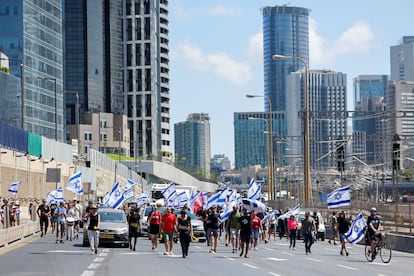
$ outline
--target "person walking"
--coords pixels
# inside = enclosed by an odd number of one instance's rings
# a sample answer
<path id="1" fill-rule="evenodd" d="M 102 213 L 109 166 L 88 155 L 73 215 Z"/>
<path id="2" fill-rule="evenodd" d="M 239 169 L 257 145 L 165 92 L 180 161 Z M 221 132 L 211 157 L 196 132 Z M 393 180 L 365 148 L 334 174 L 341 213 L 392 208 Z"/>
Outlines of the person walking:
<path id="1" fill-rule="evenodd" d="M 182 257 L 185 258 L 188 256 L 189 245 L 191 240 L 191 238 L 193 235 L 193 231 L 191 222 L 191 218 L 187 215 L 187 211 L 185 210 L 181 210 L 180 215 L 181 216 L 177 218 L 176 226 L 179 234 L 179 238 L 182 250 Z"/>
<path id="2" fill-rule="evenodd" d="M 76 198 L 73 198 L 73 205 L 75 213 L 74 218 L 74 238 L 79 239 L 79 233 L 81 221 L 82 215 L 82 207 L 81 205 Z"/>
<path id="3" fill-rule="evenodd" d="M 97 254 L 97 250 L 99 245 L 99 233 L 100 219 L 100 215 L 97 211 L 97 207 L 94 203 L 89 206 L 89 212 L 86 214 L 86 218 L 89 219 L 88 231 L 88 235 L 90 246 L 91 254 Z"/>
<path id="4" fill-rule="evenodd" d="M 241 232 L 239 234 L 240 240 L 240 244 L 241 250 L 240 257 L 243 256 L 243 252 L 245 258 L 250 258 L 246 255 L 248 254 L 250 238 L 251 234 L 251 221 L 246 208 L 243 209 L 243 214 L 239 217 L 237 229 Z M 245 246 L 245 254 L 244 251 L 244 244 Z"/>
<path id="5" fill-rule="evenodd" d="M 50 222 L 52 229 L 52 234 L 56 231 L 57 219 L 57 217 L 56 212 L 55 212 L 58 207 L 56 202 L 54 202 L 50 204 L 50 214 L 51 214 L 50 218 Z"/>
<path id="6" fill-rule="evenodd" d="M 343 255 L 345 250 L 346 257 L 347 256 L 349 256 L 349 252 L 347 251 L 346 244 L 346 239 L 345 235 L 348 231 L 350 227 L 350 222 L 346 217 L 345 211 L 342 211 L 337 219 L 337 227 L 339 234 L 341 245 L 340 255 Z"/>
<path id="7" fill-rule="evenodd" d="M 234 207 L 233 205 L 233 210 L 228 220 L 229 228 L 230 242 L 232 246 L 232 253 L 235 253 L 237 250 L 239 241 L 239 237 L 238 233 L 237 228 L 238 221 L 241 215 L 240 214 L 238 210 L 238 206 L 236 204 Z"/>
<path id="8" fill-rule="evenodd" d="M 253 210 L 252 210 L 250 215 L 251 223 L 251 236 L 254 250 L 256 251 L 258 250 L 257 246 L 260 233 L 264 231 L 263 230 L 261 220 L 259 216 L 257 216 L 255 211 Z"/>
<path id="9" fill-rule="evenodd" d="M 161 221 L 161 227 L 163 235 L 166 252 L 165 250 L 164 255 L 172 255 L 173 253 L 173 241 L 176 223 L 176 216 L 171 212 L 171 208 L 167 206 L 165 214 L 162 216 Z"/>
<path id="10" fill-rule="evenodd" d="M 221 223 L 220 216 L 217 212 L 217 208 L 218 207 L 215 206 L 211 207 L 211 212 L 207 217 L 207 236 L 211 237 L 210 238 L 210 242 L 211 246 L 209 253 L 217 253 L 218 232 L 220 224 Z"/>
<path id="11" fill-rule="evenodd" d="M 54 213 L 56 217 L 56 243 L 60 242 L 61 243 L 65 243 L 63 242 L 63 238 L 65 231 L 66 211 L 66 208 L 64 207 L 64 203 L 62 200 L 59 205 L 60 206 L 55 209 Z"/>
<path id="12" fill-rule="evenodd" d="M 46 200 L 44 199 L 42 199 L 42 204 L 39 205 L 36 212 L 39 218 L 41 234 L 40 238 L 41 237 L 43 237 L 47 232 L 49 221 L 50 209 L 48 205 L 46 204 Z"/>
<path id="13" fill-rule="evenodd" d="M 296 250 L 295 246 L 296 246 L 297 229 L 298 225 L 298 221 L 296 220 L 294 215 L 291 215 L 289 220 L 288 221 L 288 228 L 290 240 L 290 244 L 289 249 Z"/>
<path id="14" fill-rule="evenodd" d="M 138 211 L 139 211 L 138 207 L 136 207 L 128 214 L 129 234 L 129 246 L 130 250 L 136 251 L 136 249 L 137 239 L 139 235 L 140 223 L 140 216 Z M 134 240 L 133 245 L 132 242 L 132 237 Z"/>
<path id="15" fill-rule="evenodd" d="M 337 219 L 336 212 L 333 212 L 331 217 L 330 220 L 330 228 L 332 231 L 332 236 L 328 241 L 329 244 L 331 244 L 333 240 L 334 245 L 336 245 L 337 227 Z"/>
<path id="16" fill-rule="evenodd" d="M 302 226 L 301 228 L 303 237 L 304 237 L 305 246 L 306 254 L 311 253 L 311 247 L 314 241 L 314 237 L 316 229 L 315 223 L 313 219 L 310 215 L 310 212 L 306 212 L 304 220 L 302 222 Z"/>
<path id="17" fill-rule="evenodd" d="M 149 232 L 152 244 L 152 248 L 153 252 L 157 252 L 158 242 L 158 240 L 160 232 L 161 214 L 158 210 L 157 206 L 153 206 L 153 211 L 149 214 L 148 218 L 149 228 Z"/>

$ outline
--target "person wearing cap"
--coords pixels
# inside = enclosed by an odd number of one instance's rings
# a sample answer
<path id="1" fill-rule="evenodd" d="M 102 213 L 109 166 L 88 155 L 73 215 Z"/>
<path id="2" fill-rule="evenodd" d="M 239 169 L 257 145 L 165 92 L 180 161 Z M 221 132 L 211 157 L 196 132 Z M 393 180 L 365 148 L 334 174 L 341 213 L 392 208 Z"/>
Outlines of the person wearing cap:
<path id="1" fill-rule="evenodd" d="M 379 231 L 381 224 L 380 218 L 377 215 L 377 209 L 373 206 L 370 210 L 370 215 L 367 220 L 368 232 L 368 236 L 370 243 L 372 255 L 371 253 L 372 260 L 374 260 L 376 256 L 377 251 L 376 253 L 375 249 L 376 241 L 377 239 L 381 240 L 383 234 Z"/>
<path id="2" fill-rule="evenodd" d="M 36 212 L 39 218 L 41 234 L 40 238 L 41 237 L 43 237 L 47 232 L 49 221 L 50 209 L 48 205 L 46 204 L 46 200 L 44 199 L 42 199 L 42 204 L 39 205 Z"/>
<path id="3" fill-rule="evenodd" d="M 88 232 L 89 243 L 90 243 L 91 254 L 97 254 L 97 250 L 99 245 L 99 235 L 100 217 L 99 213 L 97 211 L 97 206 L 94 204 L 90 204 L 89 208 L 89 212 L 86 213 L 86 218 L 89 219 Z"/>
<path id="4" fill-rule="evenodd" d="M 218 231 L 221 222 L 219 213 L 217 213 L 217 207 L 213 205 L 210 209 L 212 213 L 208 214 L 206 222 L 207 222 L 207 234 L 210 238 L 210 242 L 211 246 L 209 253 L 217 253 L 217 249 Z"/>

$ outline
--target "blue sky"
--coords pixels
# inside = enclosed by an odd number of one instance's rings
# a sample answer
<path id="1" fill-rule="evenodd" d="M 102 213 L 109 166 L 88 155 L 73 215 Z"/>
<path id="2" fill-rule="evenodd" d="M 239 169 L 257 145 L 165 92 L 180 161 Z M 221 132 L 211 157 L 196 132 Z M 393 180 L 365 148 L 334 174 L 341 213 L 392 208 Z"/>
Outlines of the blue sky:
<path id="1" fill-rule="evenodd" d="M 263 98 L 247 99 L 246 94 L 263 94 L 262 16 L 260 10 L 263 6 L 288 5 L 310 8 L 310 69 L 327 69 L 346 73 L 348 82 L 348 109 L 352 110 L 352 79 L 359 75 L 368 74 L 390 74 L 389 63 L 389 47 L 397 44 L 403 35 L 414 35 L 413 13 L 414 1 L 410 0 L 387 1 L 383 0 L 370 1 L 352 0 L 343 1 L 325 0 L 292 1 L 288 2 L 260 0 L 170 0 L 169 5 L 170 51 L 171 123 L 172 130 L 175 123 L 185 121 L 189 113 L 206 113 L 210 114 L 211 136 L 211 155 L 225 153 L 234 164 L 233 112 L 264 111 Z"/>

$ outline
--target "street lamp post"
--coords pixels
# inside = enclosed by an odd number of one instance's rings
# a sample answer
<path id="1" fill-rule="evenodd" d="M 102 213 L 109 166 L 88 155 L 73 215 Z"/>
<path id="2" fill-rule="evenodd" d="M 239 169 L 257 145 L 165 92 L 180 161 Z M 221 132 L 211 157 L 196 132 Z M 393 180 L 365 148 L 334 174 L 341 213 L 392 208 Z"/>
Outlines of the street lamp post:
<path id="1" fill-rule="evenodd" d="M 310 207 L 310 200 L 311 196 L 310 187 L 310 161 L 309 138 L 309 102 L 308 79 L 308 65 L 305 59 L 301 57 L 295 56 L 273 55 L 272 59 L 276 61 L 281 60 L 296 59 L 303 63 L 305 67 L 305 105 L 304 140 L 304 173 L 305 195 L 305 203 L 306 207 Z"/>
<path id="2" fill-rule="evenodd" d="M 15 61 L 20 62 L 20 72 L 21 90 L 21 129 L 24 130 L 24 94 L 25 96 L 24 87 L 24 68 L 24 64 L 22 59 L 12 58 L 1 58 L 0 56 L 0 60 L 4 60 Z"/>
<path id="3" fill-rule="evenodd" d="M 57 142 L 58 138 L 58 120 L 57 103 L 57 82 L 56 78 L 46 77 L 42 77 L 44 78 L 39 77 L 38 79 L 53 81 L 54 83 L 54 93 L 55 101 L 54 99 L 55 111 L 55 139 Z"/>
<path id="4" fill-rule="evenodd" d="M 64 90 L 63 93 L 68 94 L 73 94 L 76 96 L 75 111 L 75 118 L 77 130 L 78 149 L 78 154 L 80 154 L 80 121 L 79 98 L 79 91 L 73 90 L 74 91 Z"/>
<path id="5" fill-rule="evenodd" d="M 269 150 L 268 159 L 268 186 L 269 200 L 274 200 L 275 196 L 274 191 L 275 191 L 274 182 L 273 161 L 273 152 L 272 131 L 272 124 L 273 126 L 272 119 L 272 104 L 270 99 L 268 96 L 260 95 L 255 95 L 247 94 L 246 97 L 249 98 L 253 98 L 260 97 L 264 98 L 268 101 L 269 107 L 269 133 L 268 146 Z"/>

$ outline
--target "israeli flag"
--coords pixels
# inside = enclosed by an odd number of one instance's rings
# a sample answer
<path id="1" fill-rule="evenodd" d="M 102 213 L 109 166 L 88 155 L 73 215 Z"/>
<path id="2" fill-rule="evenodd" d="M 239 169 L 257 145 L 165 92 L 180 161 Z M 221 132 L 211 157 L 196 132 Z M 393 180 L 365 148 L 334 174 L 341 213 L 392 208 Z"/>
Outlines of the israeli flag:
<path id="1" fill-rule="evenodd" d="M 149 202 L 149 196 L 147 192 L 144 192 L 137 196 L 137 203 L 138 207 L 140 207 L 145 204 Z"/>
<path id="2" fill-rule="evenodd" d="M 17 181 L 19 182 L 14 182 L 10 184 L 10 188 L 8 190 L 9 193 L 17 194 L 21 181 Z"/>
<path id="3" fill-rule="evenodd" d="M 164 197 L 166 205 L 166 206 L 170 207 L 174 205 L 176 196 L 177 194 L 175 189 L 175 185 L 176 184 L 172 183 L 168 186 L 161 192 Z"/>
<path id="4" fill-rule="evenodd" d="M 361 240 L 364 236 L 365 229 L 367 225 L 362 213 L 361 213 L 356 217 L 347 233 L 345 235 L 346 239 L 351 243 L 354 244 Z"/>
<path id="5" fill-rule="evenodd" d="M 270 218 L 274 217 L 277 213 L 277 211 L 275 210 L 273 210 L 266 215 L 265 216 L 262 220 L 262 224 L 265 224 Z"/>
<path id="6" fill-rule="evenodd" d="M 248 187 L 248 191 L 247 198 L 250 199 L 260 200 L 261 186 L 261 185 L 256 183 L 254 179 L 254 177 L 250 182 Z"/>
<path id="7" fill-rule="evenodd" d="M 289 211 L 284 214 L 280 216 L 279 215 L 279 219 L 289 219 L 291 215 L 295 216 L 296 218 L 299 214 L 300 208 L 300 204 L 297 205 L 289 210 Z"/>
<path id="8" fill-rule="evenodd" d="M 126 190 L 127 190 L 136 185 L 136 182 L 130 179 L 127 179 L 127 183 L 125 189 Z"/>
<path id="9" fill-rule="evenodd" d="M 102 202 L 104 205 L 108 205 L 110 193 L 108 192 L 106 192 L 106 193 L 102 201 Z"/>
<path id="10" fill-rule="evenodd" d="M 236 190 L 232 190 L 228 196 L 228 202 L 230 203 L 237 200 L 237 194 Z"/>
<path id="11" fill-rule="evenodd" d="M 207 208 L 209 208 L 217 204 L 218 201 L 220 197 L 220 194 L 222 193 L 218 192 L 207 199 Z"/>
<path id="12" fill-rule="evenodd" d="M 128 188 L 130 189 L 126 189 L 123 194 L 124 200 L 133 200 L 134 198 L 134 194 L 132 188 Z"/>
<path id="13" fill-rule="evenodd" d="M 178 208 L 183 207 L 186 203 L 188 206 L 188 197 L 186 193 L 186 191 L 180 191 L 182 192 L 178 193 L 176 197 L 175 196 L 174 208 Z"/>
<path id="14" fill-rule="evenodd" d="M 120 205 L 121 206 L 124 200 L 123 193 L 121 190 L 121 188 L 119 182 L 116 182 L 113 187 L 109 195 L 108 204 L 111 208 L 117 209 Z"/>
<path id="15" fill-rule="evenodd" d="M 244 198 L 242 201 L 245 208 L 249 211 L 253 211 L 253 210 L 257 213 L 265 212 L 267 208 L 266 205 L 261 202 L 257 200 L 253 199 Z"/>
<path id="16" fill-rule="evenodd" d="M 62 201 L 64 200 L 63 193 L 63 189 L 62 187 L 58 187 L 55 191 L 54 193 L 56 201 Z"/>
<path id="17" fill-rule="evenodd" d="M 83 186 L 81 178 L 82 173 L 80 172 L 78 172 L 70 177 L 67 185 L 66 189 L 71 191 L 78 195 L 82 195 L 84 191 L 83 190 Z"/>
<path id="18" fill-rule="evenodd" d="M 220 218 L 222 222 L 223 222 L 230 218 L 231 214 L 233 211 L 233 206 L 237 205 L 236 204 L 236 201 L 232 201 L 234 202 L 230 202 L 227 207 L 225 211 L 220 214 Z"/>
<path id="19" fill-rule="evenodd" d="M 55 190 L 53 191 L 49 191 L 46 196 L 46 201 L 47 205 L 50 205 L 54 203 L 58 203 L 57 202 L 55 198 Z"/>
<path id="20" fill-rule="evenodd" d="M 220 194 L 218 199 L 217 200 L 216 205 L 221 207 L 225 207 L 224 206 L 227 200 L 228 189 L 227 187 L 225 188 L 218 193 Z"/>
<path id="21" fill-rule="evenodd" d="M 350 192 L 350 186 L 346 186 L 335 190 L 328 194 L 327 197 L 328 209 L 333 208 L 344 206 L 349 206 L 350 204 L 350 197 L 351 199 Z"/>

